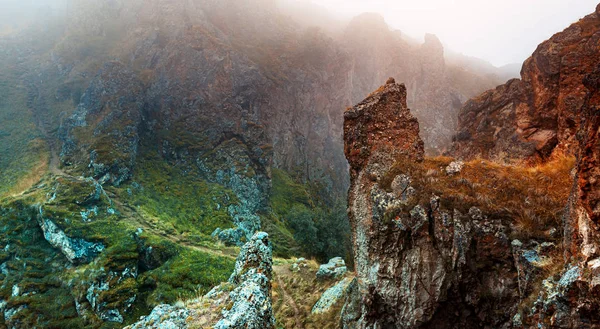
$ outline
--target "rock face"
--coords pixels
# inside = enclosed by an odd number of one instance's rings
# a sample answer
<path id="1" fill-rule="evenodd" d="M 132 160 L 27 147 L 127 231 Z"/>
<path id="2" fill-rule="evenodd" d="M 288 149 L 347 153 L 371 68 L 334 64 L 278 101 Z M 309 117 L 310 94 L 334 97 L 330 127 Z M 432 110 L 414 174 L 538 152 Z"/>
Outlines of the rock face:
<path id="1" fill-rule="evenodd" d="M 424 157 L 423 144 L 419 137 L 419 125 L 406 106 L 405 88 L 391 80 L 360 104 L 345 113 L 345 151 L 351 167 L 351 188 L 349 194 L 349 214 L 353 231 L 354 256 L 357 280 L 350 288 L 342 316 L 343 328 L 479 328 L 483 327 L 502 328 L 509 327 L 522 299 L 535 291 L 532 282 L 536 277 L 553 244 L 534 241 L 521 242 L 510 238 L 515 233 L 514 218 L 478 208 L 486 205 L 485 189 L 473 191 L 475 198 L 464 196 L 456 198 L 465 183 L 481 172 L 486 167 L 466 168 L 463 163 L 439 162 Z M 497 187 L 497 176 L 486 183 Z M 480 185 L 488 174 L 483 174 L 482 181 L 467 184 Z M 520 184 L 520 179 L 516 179 L 511 189 Z"/>
<path id="2" fill-rule="evenodd" d="M 215 329 L 234 329 L 238 328 L 259 329 L 273 329 L 275 324 L 271 303 L 272 254 L 272 247 L 267 234 L 262 231 L 253 236 L 240 252 L 233 272 L 229 282 L 237 286 L 229 295 L 229 303 L 233 306 L 229 309 L 223 311 L 223 318 L 215 325 Z"/>
<path id="3" fill-rule="evenodd" d="M 568 208 L 568 215 L 570 219 L 567 223 L 567 230 L 564 235 L 567 240 L 566 246 L 570 246 L 569 254 L 579 260 L 585 262 L 600 256 L 600 249 L 598 231 L 600 223 L 600 92 L 600 63 L 595 71 L 586 77 L 583 82 L 589 90 L 581 110 L 581 126 L 577 135 L 579 144 L 579 149 L 576 181 Z"/>
<path id="4" fill-rule="evenodd" d="M 424 153 L 423 149 L 424 145 L 419 136 L 419 122 L 412 115 L 406 105 L 406 87 L 402 84 L 396 84 L 394 79 L 390 78 L 385 85 L 356 106 L 348 109 L 344 114 L 344 133 L 345 145 L 344 150 L 351 168 L 351 178 L 355 179 L 374 158 L 384 157 L 393 162 L 394 157 L 402 154 L 413 157 L 418 160 L 423 157 Z"/>
<path id="5" fill-rule="evenodd" d="M 90 242 L 79 238 L 70 238 L 51 220 L 44 217 L 41 206 L 38 221 L 41 228 L 44 234 L 44 238 L 54 247 L 60 250 L 70 262 L 78 264 L 91 262 L 96 256 L 102 252 L 105 248 L 103 244 Z"/>
<path id="6" fill-rule="evenodd" d="M 70 166 L 78 167 L 80 172 L 87 172 L 86 176 L 95 178 L 104 183 L 108 182 L 114 185 L 118 185 L 131 178 L 134 169 L 139 143 L 139 129 L 143 104 L 140 96 L 142 92 L 142 84 L 137 78 L 132 71 L 119 62 L 110 62 L 105 64 L 83 95 L 75 113 L 63 123 L 60 134 L 63 141 L 61 156 L 63 162 Z"/>
<path id="7" fill-rule="evenodd" d="M 569 264 L 558 281 L 549 278 L 545 281 L 544 290 L 537 302 L 535 315 L 540 323 L 553 328 L 600 328 L 600 318 L 597 313 L 600 308 L 600 245 L 599 241 L 600 209 L 600 65 L 582 80 L 588 91 L 580 112 L 581 125 L 577 133 L 579 154 L 574 187 L 564 215 L 564 234 L 565 258 Z"/>
<path id="8" fill-rule="evenodd" d="M 600 15 L 594 12 L 541 44 L 523 66 L 520 80 L 512 80 L 467 102 L 460 111 L 459 117 L 458 132 L 455 136 L 451 154 L 464 159 L 479 157 L 509 162 L 515 160 L 543 160 L 555 153 L 572 153 L 577 149 L 576 133 L 581 124 L 579 112 L 585 101 L 587 92 L 583 82 L 584 77 L 596 67 L 600 53 Z"/>
<path id="9" fill-rule="evenodd" d="M 324 292 L 320 298 L 317 302 L 313 307 L 311 311 L 312 314 L 321 314 L 329 312 L 332 306 L 342 299 L 346 294 L 353 280 L 352 278 L 344 278 L 333 286 Z"/>

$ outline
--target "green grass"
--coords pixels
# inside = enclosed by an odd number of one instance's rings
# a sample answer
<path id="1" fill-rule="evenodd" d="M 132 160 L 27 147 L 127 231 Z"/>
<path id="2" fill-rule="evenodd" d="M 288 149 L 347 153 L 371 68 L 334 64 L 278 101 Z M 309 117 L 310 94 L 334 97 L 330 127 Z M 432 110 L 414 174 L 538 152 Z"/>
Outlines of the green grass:
<path id="1" fill-rule="evenodd" d="M 300 205 L 311 206 L 311 201 L 308 189 L 306 186 L 295 181 L 289 174 L 282 170 L 274 168 L 272 170 L 272 188 L 270 200 L 271 206 L 275 214 L 279 216 L 283 216 L 295 205 L 302 204 Z"/>
<path id="2" fill-rule="evenodd" d="M 80 328 L 84 327 L 84 322 L 77 314 L 74 302 L 57 273 L 61 273 L 66 264 L 66 259 L 59 253 L 48 245 L 44 239 L 36 221 L 32 219 L 35 213 L 25 202 L 15 202 L 8 208 L 0 208 L 0 246 L 2 250 L 8 245 L 7 252 L 3 252 L 1 256 L 9 271 L 7 277 L 0 273 L 0 299 L 8 301 L 7 307 L 12 308 L 27 304 L 27 309 L 18 313 L 17 317 L 22 323 L 23 327 L 29 327 Z M 18 285 L 23 296 L 11 298 L 13 285 Z"/>
<path id="3" fill-rule="evenodd" d="M 199 177 L 197 173 L 192 170 L 186 172 L 182 169 L 171 165 L 156 156 L 146 156 L 143 160 L 138 162 L 133 180 L 135 184 L 129 184 L 119 192 L 127 201 L 159 226 L 178 234 L 184 234 L 194 237 L 196 241 L 211 240 L 210 235 L 217 228 L 224 229 L 234 227 L 227 210 L 230 204 L 238 203 L 234 193 L 220 185 L 207 182 Z"/>
<path id="4" fill-rule="evenodd" d="M 144 230 L 142 234 L 136 234 L 139 224 L 130 217 L 109 213 L 104 210 L 111 205 L 105 196 L 94 204 L 101 210 L 91 222 L 84 222 L 79 212 L 86 207 L 79 205 L 94 189 L 82 182 L 61 178 L 55 180 L 45 180 L 43 186 L 25 197 L 4 199 L 0 205 L 0 260 L 6 263 L 10 272 L 8 276 L 0 275 L 0 299 L 9 300 L 9 307 L 28 306 L 18 316 L 26 327 L 40 326 L 58 328 L 111 328 L 120 326 L 113 323 L 103 323 L 93 316 L 89 322 L 84 322 L 75 309 L 74 297 L 84 301 L 89 285 L 99 279 L 108 280 L 111 289 L 99 293 L 97 298 L 100 303 L 106 303 L 107 307 L 122 309 L 128 297 L 137 296 L 131 312 L 124 315 L 126 323 L 130 323 L 149 313 L 157 303 L 171 303 L 205 293 L 215 285 L 227 280 L 233 269 L 235 258 L 218 252 L 206 252 L 172 242 L 166 237 Z M 37 208 L 33 206 L 55 191 L 57 195 L 54 202 L 43 206 L 44 217 L 52 219 L 69 237 L 104 243 L 106 248 L 92 263 L 71 267 L 65 257 L 46 242 L 36 220 Z M 152 246 L 153 263 L 151 268 L 140 268 L 138 278 L 106 277 L 107 273 L 122 273 L 127 269 L 138 268 L 143 252 Z M 16 283 L 23 292 L 35 292 L 35 294 L 11 298 L 12 288 Z"/>
<path id="5" fill-rule="evenodd" d="M 147 297 L 146 304 L 151 305 L 155 305 L 163 303 L 174 303 L 178 300 L 183 299 L 189 299 L 206 293 L 215 286 L 227 280 L 233 270 L 235 262 L 234 258 L 221 257 L 187 248 L 181 250 L 177 256 L 172 258 L 159 268 L 145 273 L 141 276 L 139 280 L 144 281 L 156 282 L 156 287 Z"/>

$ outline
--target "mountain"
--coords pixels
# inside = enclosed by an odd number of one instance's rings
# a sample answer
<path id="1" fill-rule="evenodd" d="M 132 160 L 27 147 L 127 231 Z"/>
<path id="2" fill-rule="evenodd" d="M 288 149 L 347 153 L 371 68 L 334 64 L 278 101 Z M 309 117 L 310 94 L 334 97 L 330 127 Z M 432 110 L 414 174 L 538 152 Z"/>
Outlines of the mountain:
<path id="1" fill-rule="evenodd" d="M 313 314 L 290 302 L 289 293 L 312 305 L 335 283 L 316 279 L 317 263 L 289 260 L 294 256 L 310 256 L 321 262 L 337 256 L 346 257 L 351 267 L 350 233 L 345 200 L 350 177 L 343 147 L 343 110 L 366 96 L 391 74 L 411 84 L 406 97 L 420 121 L 426 151 L 434 155 L 448 149 L 462 101 L 498 83 L 493 77 L 446 62 L 441 41 L 429 34 L 422 45 L 389 28 L 379 15 L 364 14 L 333 31 L 312 26 L 329 19 L 326 13 L 315 21 L 295 21 L 295 14 L 283 11 L 276 0 L 205 0 L 201 1 L 135 0 L 72 0 L 32 4 L 31 19 L 20 21 L 5 20 L 0 37 L 0 323 L 9 328 L 38 327 L 61 328 L 115 328 L 131 324 L 158 305 L 201 297 L 228 278 L 236 266 L 236 256 L 249 240 L 273 247 L 274 275 L 256 278 L 262 296 L 279 294 L 272 306 L 276 321 L 283 321 L 290 311 L 319 325 L 339 313 L 339 303 L 328 315 Z M 243 288 L 245 280 L 236 280 L 233 289 Z"/>
<path id="2" fill-rule="evenodd" d="M 600 200 L 598 181 L 600 60 L 598 54 L 600 4 L 596 11 L 540 45 L 523 67 L 522 80 L 512 80 L 467 102 L 460 112 L 459 131 L 449 156 L 425 156 L 419 121 L 407 107 L 408 87 L 391 79 L 364 100 L 344 113 L 345 153 L 350 165 L 349 218 L 352 225 L 356 278 L 350 287 L 341 317 L 342 328 L 596 328 L 600 325 L 598 292 L 599 256 L 597 229 Z"/>

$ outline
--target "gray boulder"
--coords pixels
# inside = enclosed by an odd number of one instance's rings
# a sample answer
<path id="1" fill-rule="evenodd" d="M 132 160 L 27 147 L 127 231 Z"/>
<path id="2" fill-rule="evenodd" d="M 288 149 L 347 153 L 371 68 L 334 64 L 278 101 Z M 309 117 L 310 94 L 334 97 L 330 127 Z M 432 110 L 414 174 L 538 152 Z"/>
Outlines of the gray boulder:
<path id="1" fill-rule="evenodd" d="M 320 279 L 340 278 L 340 277 L 344 276 L 347 271 L 347 268 L 344 261 L 341 257 L 336 257 L 331 259 L 330 259 L 328 263 L 320 265 L 319 269 L 316 274 L 317 278 Z"/>
<path id="2" fill-rule="evenodd" d="M 329 312 L 334 305 L 344 297 L 346 296 L 349 287 L 352 282 L 353 278 L 345 278 L 324 292 L 321 297 L 313 307 L 311 313 L 314 314 L 321 314 Z"/>

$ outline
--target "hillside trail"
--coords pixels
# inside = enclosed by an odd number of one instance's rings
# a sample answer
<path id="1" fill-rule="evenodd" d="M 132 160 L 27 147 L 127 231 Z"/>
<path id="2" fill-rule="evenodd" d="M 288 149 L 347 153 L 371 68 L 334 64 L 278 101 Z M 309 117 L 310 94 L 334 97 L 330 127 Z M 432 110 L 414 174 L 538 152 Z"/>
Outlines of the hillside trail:
<path id="1" fill-rule="evenodd" d="M 281 279 L 281 275 L 288 271 L 290 271 L 280 266 L 273 267 L 274 275 L 276 281 L 278 285 L 281 289 L 283 298 L 284 299 L 284 303 L 290 306 L 294 312 L 295 328 L 304 329 L 304 325 L 301 318 L 299 309 L 294 299 L 289 294 L 285 288 L 285 284 Z"/>
<path id="2" fill-rule="evenodd" d="M 236 259 L 237 255 L 229 254 L 222 250 L 197 245 L 188 241 L 180 235 L 169 233 L 156 227 L 157 226 L 150 222 L 132 206 L 119 200 L 114 193 L 108 192 L 107 194 L 110 198 L 112 203 L 117 206 L 117 209 L 121 211 L 121 215 L 126 218 L 132 223 L 146 231 L 158 236 L 160 236 L 178 245 L 184 246 L 191 249 L 219 257 L 224 257 L 232 259 Z"/>

